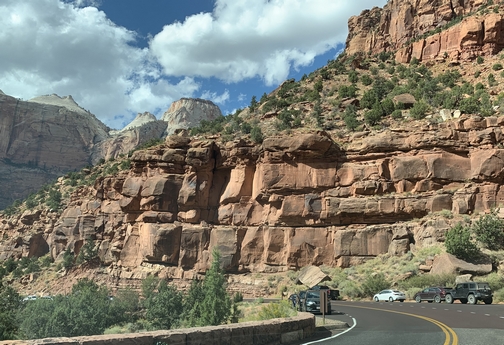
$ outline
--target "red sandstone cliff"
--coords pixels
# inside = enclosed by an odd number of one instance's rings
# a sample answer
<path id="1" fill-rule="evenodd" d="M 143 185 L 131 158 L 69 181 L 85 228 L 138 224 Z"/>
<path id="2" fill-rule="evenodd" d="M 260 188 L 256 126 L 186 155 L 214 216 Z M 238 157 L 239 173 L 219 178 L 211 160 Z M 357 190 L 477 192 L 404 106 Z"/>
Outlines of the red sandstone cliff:
<path id="1" fill-rule="evenodd" d="M 441 211 L 462 215 L 488 210 L 504 202 L 504 151 L 496 146 L 503 140 L 504 117 L 463 117 L 455 121 L 433 125 L 411 124 L 410 128 L 392 129 L 356 138 L 346 148 L 342 148 L 323 132 L 268 138 L 259 146 L 241 140 L 224 144 L 209 140 L 194 140 L 181 136 L 170 136 L 163 146 L 137 152 L 132 156 L 132 168 L 115 176 L 99 178 L 93 187 L 80 187 L 73 195 L 62 215 L 34 210 L 15 217 L 0 218 L 1 258 L 50 254 L 58 262 L 66 248 L 77 254 L 87 238 L 93 240 L 110 279 L 124 280 L 141 278 L 153 270 L 168 278 L 190 278 L 208 267 L 211 250 L 218 247 L 228 272 L 278 272 L 310 265 L 337 265 L 346 267 L 383 253 L 403 254 L 412 249 L 442 241 L 446 230 L 451 226 L 448 219 L 435 214 Z"/>
<path id="2" fill-rule="evenodd" d="M 361 52 L 378 53 L 384 51 L 397 52 L 396 57 L 397 62 L 407 62 L 414 57 L 424 61 L 440 59 L 450 59 L 450 61 L 467 60 L 480 55 L 489 55 L 497 53 L 504 47 L 504 24 L 502 12 L 502 1 L 474 0 L 470 1 L 458 0 L 391 0 L 382 8 L 376 8 L 364 11 L 358 16 L 351 17 L 348 22 L 349 30 L 347 41 L 346 52 L 351 55 Z"/>

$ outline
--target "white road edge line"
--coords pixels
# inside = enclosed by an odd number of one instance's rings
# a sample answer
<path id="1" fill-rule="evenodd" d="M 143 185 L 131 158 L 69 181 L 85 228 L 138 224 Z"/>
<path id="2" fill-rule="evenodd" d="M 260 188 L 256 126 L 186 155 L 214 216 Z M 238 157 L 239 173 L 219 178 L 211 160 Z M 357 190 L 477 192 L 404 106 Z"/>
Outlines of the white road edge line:
<path id="1" fill-rule="evenodd" d="M 309 345 L 318 343 L 332 339 L 334 339 L 352 330 L 356 325 L 357 324 L 356 319 L 352 317 L 353 323 L 353 325 L 348 329 L 342 332 L 327 338 L 321 339 L 314 341 L 306 343 L 301 344 L 303 345 Z"/>

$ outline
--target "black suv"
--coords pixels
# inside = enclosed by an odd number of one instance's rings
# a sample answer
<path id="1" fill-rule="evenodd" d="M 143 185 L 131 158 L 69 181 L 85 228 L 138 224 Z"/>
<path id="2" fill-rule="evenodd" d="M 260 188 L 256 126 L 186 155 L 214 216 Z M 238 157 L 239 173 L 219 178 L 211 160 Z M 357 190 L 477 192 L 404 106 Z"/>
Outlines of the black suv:
<path id="1" fill-rule="evenodd" d="M 414 300 L 418 303 L 422 302 L 423 301 L 427 301 L 430 303 L 434 302 L 439 303 L 444 300 L 446 295 L 447 291 L 451 290 L 451 289 L 444 287 L 428 287 L 430 288 L 425 288 L 424 290 L 417 292 L 414 296 Z"/>
<path id="2" fill-rule="evenodd" d="M 449 304 L 453 303 L 454 300 L 460 300 L 460 302 L 464 304 L 468 303 L 471 304 L 475 304 L 480 300 L 487 304 L 491 304 L 493 301 L 493 296 L 492 291 L 488 283 L 484 282 L 468 282 L 464 283 L 460 283 L 453 289 L 446 291 L 445 302 Z"/>
<path id="3" fill-rule="evenodd" d="M 303 311 L 315 313 L 324 313 L 323 307 L 320 302 L 320 295 L 322 288 L 317 290 L 309 290 L 305 291 L 303 300 L 300 303 L 300 310 Z M 327 303 L 325 311 L 326 315 L 331 315 L 332 312 L 331 307 L 330 299 L 328 297 L 326 300 Z M 322 311 L 321 309 L 322 306 Z"/>

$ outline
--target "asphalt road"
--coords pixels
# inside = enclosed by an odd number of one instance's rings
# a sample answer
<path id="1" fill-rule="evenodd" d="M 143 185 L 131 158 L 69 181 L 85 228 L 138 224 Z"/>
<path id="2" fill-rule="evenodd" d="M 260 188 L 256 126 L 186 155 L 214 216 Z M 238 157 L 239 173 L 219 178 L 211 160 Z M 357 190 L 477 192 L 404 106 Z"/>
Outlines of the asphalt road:
<path id="1" fill-rule="evenodd" d="M 332 303 L 333 315 L 325 317 L 329 319 L 335 319 L 346 322 L 351 328 L 334 332 L 324 335 L 333 339 L 319 340 L 312 344 L 365 345 L 391 345 L 395 344 L 420 345 L 504 345 L 504 305 L 486 305 L 482 304 L 472 305 L 436 303 L 392 302 L 354 302 L 338 301 Z"/>

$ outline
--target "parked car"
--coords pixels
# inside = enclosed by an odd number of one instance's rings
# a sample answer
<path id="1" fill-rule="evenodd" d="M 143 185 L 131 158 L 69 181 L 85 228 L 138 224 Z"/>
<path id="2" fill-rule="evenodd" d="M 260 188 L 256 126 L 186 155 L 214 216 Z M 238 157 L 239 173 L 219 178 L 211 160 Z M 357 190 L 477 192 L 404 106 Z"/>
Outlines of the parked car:
<path id="1" fill-rule="evenodd" d="M 321 289 L 317 290 L 309 290 L 305 291 L 303 302 L 300 302 L 300 310 L 303 311 L 315 313 L 322 313 L 320 301 L 320 295 Z M 332 313 L 330 299 L 327 297 L 327 305 L 326 310 L 328 311 L 324 314 L 331 315 Z"/>
<path id="2" fill-rule="evenodd" d="M 330 296 L 331 300 L 339 300 L 340 298 L 340 294 L 339 290 L 337 290 L 331 289 L 330 292 Z"/>
<path id="3" fill-rule="evenodd" d="M 430 303 L 434 302 L 439 303 L 445 300 L 445 298 L 447 291 L 452 289 L 450 289 L 445 287 L 428 287 L 421 291 L 416 293 L 414 296 L 414 300 L 418 303 L 420 303 L 423 301 L 427 301 Z"/>
<path id="4" fill-rule="evenodd" d="M 24 297 L 22 301 L 24 302 L 28 301 L 37 300 L 37 296 L 35 295 L 31 295 Z"/>
<path id="5" fill-rule="evenodd" d="M 312 286 L 311 290 L 327 290 L 328 296 L 331 300 L 337 300 L 341 297 L 340 296 L 339 290 L 335 289 L 332 289 L 327 286 L 323 285 L 317 285 L 313 287 Z"/>
<path id="6" fill-rule="evenodd" d="M 382 301 L 387 301 L 391 302 L 396 301 L 404 302 L 406 298 L 405 294 L 403 292 L 396 290 L 383 290 L 378 293 L 374 295 L 373 300 L 377 302 Z"/>
<path id="7" fill-rule="evenodd" d="M 455 288 L 447 291 L 445 298 L 446 303 L 450 304 L 454 302 L 453 301 L 458 299 L 462 303 L 476 304 L 480 300 L 487 304 L 491 304 L 493 301 L 493 294 L 491 289 L 488 283 L 484 282 L 467 282 L 457 284 Z"/>

